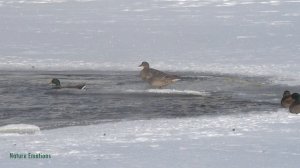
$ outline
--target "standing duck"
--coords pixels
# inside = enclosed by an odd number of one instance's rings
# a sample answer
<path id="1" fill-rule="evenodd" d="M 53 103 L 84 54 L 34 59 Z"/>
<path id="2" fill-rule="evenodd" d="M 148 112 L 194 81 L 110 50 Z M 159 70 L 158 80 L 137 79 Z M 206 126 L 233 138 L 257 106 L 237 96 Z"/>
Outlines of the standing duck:
<path id="1" fill-rule="evenodd" d="M 294 102 L 290 105 L 289 110 L 290 112 L 296 114 L 300 113 L 300 94 L 296 93 L 294 93 L 293 92 L 292 97 L 294 100 Z"/>
<path id="2" fill-rule="evenodd" d="M 143 67 L 143 69 L 140 73 L 142 80 L 147 81 L 150 85 L 155 87 L 157 88 L 161 88 L 177 81 L 181 79 L 178 76 L 174 75 L 170 75 L 155 69 L 150 68 L 149 63 L 147 62 L 142 62 L 142 64 L 138 67 Z"/>
<path id="3" fill-rule="evenodd" d="M 281 106 L 285 108 L 291 107 L 290 106 L 294 101 L 294 99 L 293 99 L 291 94 L 290 91 L 284 91 L 283 96 L 281 100 Z"/>
<path id="4" fill-rule="evenodd" d="M 62 86 L 60 82 L 57 78 L 53 78 L 50 83 L 53 84 L 53 87 L 51 88 L 56 89 L 69 88 L 80 89 L 84 89 L 86 88 L 86 84 L 85 83 L 81 84 L 71 85 Z"/>

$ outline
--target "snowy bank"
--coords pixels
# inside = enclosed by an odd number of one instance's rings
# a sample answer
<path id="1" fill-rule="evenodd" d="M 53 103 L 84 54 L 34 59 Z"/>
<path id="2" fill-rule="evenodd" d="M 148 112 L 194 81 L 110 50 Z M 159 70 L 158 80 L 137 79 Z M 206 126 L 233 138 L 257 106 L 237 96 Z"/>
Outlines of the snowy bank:
<path id="1" fill-rule="evenodd" d="M 132 121 L 126 121 L 96 125 L 71 127 L 44 131 L 40 134 L 32 136 L 28 135 L 16 136 L 10 136 L 0 135 L 1 148 L 0 159 L 3 166 L 24 167 L 33 167 L 33 165 L 38 165 L 44 167 L 139 167 L 147 168 L 158 167 L 164 168 L 169 167 L 187 167 L 191 168 L 208 167 L 226 167 L 230 168 L 235 167 L 265 167 L 280 168 L 284 167 L 295 168 L 299 165 L 300 145 L 299 122 L 300 116 L 291 114 L 284 109 L 281 109 L 276 112 L 255 112 L 247 114 L 234 115 L 204 116 L 197 118 L 165 119 Z M 26 152 L 51 154 L 52 158 L 48 159 L 33 160 L 27 159 L 12 160 L 8 157 L 10 152 Z"/>

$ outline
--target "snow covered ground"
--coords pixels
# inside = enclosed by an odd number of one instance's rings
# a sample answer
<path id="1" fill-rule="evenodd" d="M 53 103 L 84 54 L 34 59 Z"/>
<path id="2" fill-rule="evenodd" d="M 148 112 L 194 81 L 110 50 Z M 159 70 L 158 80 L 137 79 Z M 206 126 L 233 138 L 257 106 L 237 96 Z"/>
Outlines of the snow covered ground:
<path id="1" fill-rule="evenodd" d="M 151 65 L 159 69 L 177 71 L 198 71 L 246 74 L 255 75 L 277 75 L 286 79 L 297 78 L 290 75 L 292 71 L 295 76 L 299 76 L 298 66 L 300 46 L 299 0 L 144 0 L 29 0 L 1 0 L 0 5 L 0 21 L 4 25 L 0 27 L 1 45 L 0 69 L 9 70 L 21 69 L 52 70 L 138 70 L 137 66 L 143 61 L 149 61 Z"/>
<path id="2" fill-rule="evenodd" d="M 105 167 L 112 167 L 116 168 L 131 167 L 139 167 L 148 168 L 158 167 L 162 168 L 171 167 L 181 168 L 185 167 L 196 168 L 202 167 L 225 168 L 241 167 L 250 168 L 254 167 L 275 168 L 298 168 L 300 163 L 299 157 L 300 153 L 299 115 L 289 114 L 285 109 L 280 109 L 275 112 L 242 114 L 234 115 L 204 116 L 196 118 L 164 119 L 137 121 L 128 121 L 95 125 L 63 128 L 59 129 L 41 131 L 33 135 L 15 134 L 0 134 L 0 153 L 1 167 Z M 38 153 L 38 152 L 51 154 L 52 159 L 9 159 L 9 152 L 27 153 L 26 152 Z"/>

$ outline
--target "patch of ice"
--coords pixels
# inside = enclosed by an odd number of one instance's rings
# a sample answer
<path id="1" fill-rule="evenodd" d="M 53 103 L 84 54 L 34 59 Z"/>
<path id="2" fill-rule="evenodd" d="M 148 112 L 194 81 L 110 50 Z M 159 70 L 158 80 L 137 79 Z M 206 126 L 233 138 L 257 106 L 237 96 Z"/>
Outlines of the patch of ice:
<path id="1" fill-rule="evenodd" d="M 92 2 L 97 0 L 75 0 L 78 2 Z"/>
<path id="2" fill-rule="evenodd" d="M 283 14 L 283 16 L 289 16 L 296 17 L 300 16 L 300 13 L 285 13 L 287 14 Z"/>
<path id="3" fill-rule="evenodd" d="M 235 38 L 239 39 L 243 39 L 256 38 L 256 36 L 238 36 Z"/>
<path id="4" fill-rule="evenodd" d="M 142 90 L 138 90 L 128 89 L 130 90 L 126 90 L 126 92 L 131 93 L 152 93 L 163 94 L 167 94 L 184 95 L 194 95 L 205 96 L 209 95 L 209 93 L 204 91 L 185 90 L 168 89 L 154 89 Z"/>
<path id="5" fill-rule="evenodd" d="M 294 1 L 284 1 L 287 3 L 300 3 L 300 1 L 296 0 Z"/>
<path id="6" fill-rule="evenodd" d="M 220 16 L 216 16 L 216 18 L 227 19 L 234 18 L 234 16 L 232 15 L 218 15 Z"/>
<path id="7" fill-rule="evenodd" d="M 274 10 L 270 10 L 268 11 L 260 11 L 258 12 L 265 13 L 278 13 L 280 11 Z"/>
<path id="8" fill-rule="evenodd" d="M 241 5 L 246 5 L 255 4 L 256 2 L 251 1 L 247 1 L 245 2 L 240 2 Z"/>
<path id="9" fill-rule="evenodd" d="M 236 1 L 225 0 L 222 2 L 224 3 L 216 6 L 220 7 L 230 7 L 238 5 L 238 2 Z"/>
<path id="10" fill-rule="evenodd" d="M 278 0 L 273 0 L 269 1 L 263 1 L 259 3 L 263 4 L 267 4 L 275 6 L 281 5 L 279 4 L 282 3 Z"/>
<path id="11" fill-rule="evenodd" d="M 274 21 L 270 23 L 271 25 L 276 26 L 288 25 L 292 25 L 293 22 L 291 21 Z"/>
<path id="12" fill-rule="evenodd" d="M 28 0 L 30 1 L 27 0 L 25 1 L 18 1 L 18 3 L 22 3 L 35 4 L 44 4 L 59 3 L 63 3 L 67 1 L 68 0 Z"/>
<path id="13" fill-rule="evenodd" d="M 40 132 L 40 128 L 38 126 L 25 124 L 11 124 L 9 125 L 8 125 L 0 127 L 0 134 L 35 134 Z"/>

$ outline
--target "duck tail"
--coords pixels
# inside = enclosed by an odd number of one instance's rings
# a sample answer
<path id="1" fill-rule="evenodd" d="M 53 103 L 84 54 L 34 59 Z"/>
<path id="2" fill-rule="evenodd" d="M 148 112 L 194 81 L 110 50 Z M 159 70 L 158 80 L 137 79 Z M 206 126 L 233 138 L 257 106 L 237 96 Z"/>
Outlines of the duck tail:
<path id="1" fill-rule="evenodd" d="M 81 86 L 80 90 L 81 89 L 82 90 L 86 90 L 87 88 L 86 83 L 82 83 Z"/>
<path id="2" fill-rule="evenodd" d="M 175 79 L 173 79 L 172 82 L 175 82 L 180 80 L 182 79 L 177 78 Z"/>
<path id="3" fill-rule="evenodd" d="M 84 86 L 82 86 L 81 90 L 86 90 L 87 88 L 85 84 Z"/>
<path id="4" fill-rule="evenodd" d="M 181 80 L 181 78 L 180 77 L 176 75 L 175 75 L 170 76 L 174 79 L 171 80 L 174 82 Z"/>

